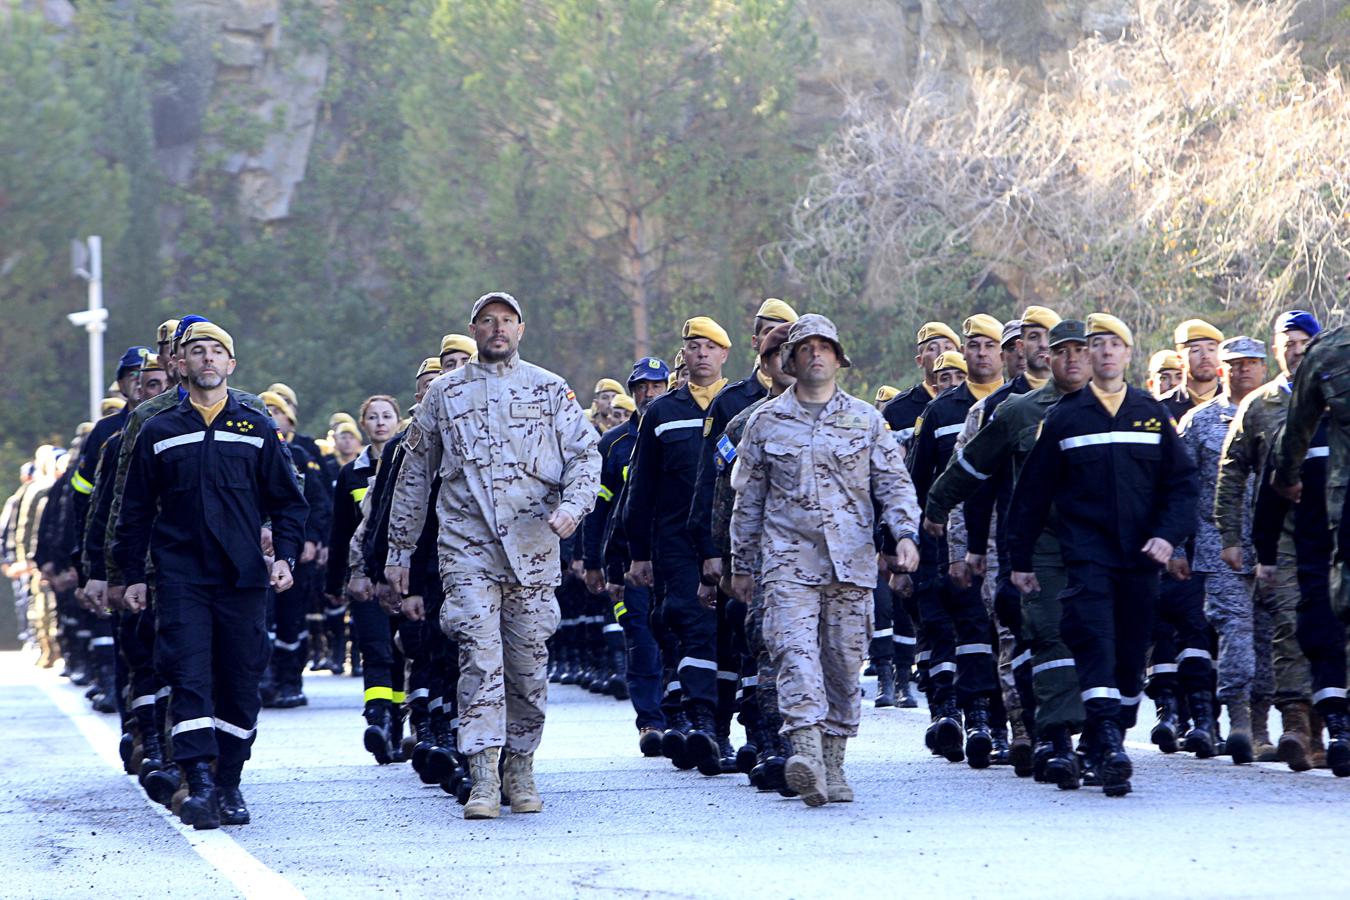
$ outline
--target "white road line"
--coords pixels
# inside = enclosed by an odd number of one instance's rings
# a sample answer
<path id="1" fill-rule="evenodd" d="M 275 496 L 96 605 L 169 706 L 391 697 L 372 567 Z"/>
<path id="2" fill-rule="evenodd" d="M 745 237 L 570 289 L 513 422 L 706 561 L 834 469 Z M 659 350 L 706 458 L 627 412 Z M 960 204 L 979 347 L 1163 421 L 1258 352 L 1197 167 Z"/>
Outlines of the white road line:
<path id="1" fill-rule="evenodd" d="M 290 882 L 257 859 L 222 830 L 198 831 L 182 824 L 172 811 L 148 799 L 133 776 L 125 776 L 154 811 L 181 835 L 198 855 L 238 889 L 245 898 L 290 899 L 303 900 L 304 894 Z M 117 748 L 120 736 L 111 724 L 112 719 L 103 717 L 84 706 L 75 694 L 39 675 L 33 682 L 65 716 L 69 718 L 99 758 L 120 773 L 125 772 Z"/>

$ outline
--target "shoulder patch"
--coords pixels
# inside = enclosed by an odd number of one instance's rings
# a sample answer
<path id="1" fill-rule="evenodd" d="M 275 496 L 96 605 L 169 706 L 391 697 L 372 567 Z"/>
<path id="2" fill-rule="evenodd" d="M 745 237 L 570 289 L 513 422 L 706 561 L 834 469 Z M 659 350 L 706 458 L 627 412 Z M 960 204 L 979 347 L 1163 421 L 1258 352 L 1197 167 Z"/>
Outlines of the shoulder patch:
<path id="1" fill-rule="evenodd" d="M 703 429 L 703 436 L 706 438 L 710 436 L 713 425 L 713 418 L 709 416 L 704 418 Z"/>
<path id="2" fill-rule="evenodd" d="M 415 422 L 409 424 L 402 443 L 410 450 L 417 450 L 423 439 L 423 432 L 420 426 Z"/>
<path id="3" fill-rule="evenodd" d="M 737 456 L 735 445 L 727 435 L 723 434 L 717 441 L 717 458 L 720 468 L 724 465 L 730 465 L 736 460 Z"/>
<path id="4" fill-rule="evenodd" d="M 564 383 L 562 386 L 566 399 L 570 401 L 575 401 L 576 397 L 575 393 L 568 384 Z"/>
<path id="5" fill-rule="evenodd" d="M 917 438 L 921 432 L 924 419 L 920 415 L 915 421 L 913 429 L 913 437 Z"/>

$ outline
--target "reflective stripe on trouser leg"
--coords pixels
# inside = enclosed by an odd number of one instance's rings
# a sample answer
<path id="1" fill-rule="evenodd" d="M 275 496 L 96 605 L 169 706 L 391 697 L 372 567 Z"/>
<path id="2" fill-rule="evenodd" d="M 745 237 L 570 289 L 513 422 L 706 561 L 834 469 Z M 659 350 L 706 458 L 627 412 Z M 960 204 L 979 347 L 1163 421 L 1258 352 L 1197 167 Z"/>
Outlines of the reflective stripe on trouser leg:
<path id="1" fill-rule="evenodd" d="M 461 752 L 469 756 L 489 747 L 503 747 L 512 752 L 531 753 L 538 747 L 544 723 L 547 693 L 547 639 L 557 628 L 561 614 L 552 589 L 497 583 L 476 575 L 454 574 L 443 577 L 445 597 L 441 612 L 441 629 L 459 642 L 460 673 L 458 689 L 459 721 L 458 745 Z"/>
<path id="2" fill-rule="evenodd" d="M 778 699 L 785 733 L 811 726 L 822 726 L 828 734 L 855 736 L 861 713 L 861 689 L 858 678 L 865 652 L 871 607 L 870 590 L 847 585 L 808 586 L 787 582 L 773 582 L 767 585 L 763 627 L 764 641 L 778 669 Z"/>

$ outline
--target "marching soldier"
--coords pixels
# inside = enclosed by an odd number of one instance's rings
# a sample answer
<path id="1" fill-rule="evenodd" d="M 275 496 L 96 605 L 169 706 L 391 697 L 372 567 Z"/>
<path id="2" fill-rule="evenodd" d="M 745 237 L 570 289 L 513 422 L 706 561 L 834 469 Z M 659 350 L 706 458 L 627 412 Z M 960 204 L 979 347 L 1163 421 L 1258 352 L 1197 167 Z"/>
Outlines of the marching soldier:
<path id="1" fill-rule="evenodd" d="M 732 482 L 738 493 L 732 517 L 733 592 L 748 605 L 753 591 L 753 561 L 758 557 L 764 589 L 764 638 L 777 669 L 779 706 L 793 751 L 784 769 L 788 784 L 809 807 L 854 799 L 843 769 L 847 740 L 858 733 L 861 693 L 857 675 L 865 652 L 872 590 L 876 573 L 872 505 L 874 496 L 897 543 L 898 564 L 903 570 L 917 567 L 917 505 L 898 445 L 872 406 L 841 391 L 834 382 L 838 369 L 850 365 L 832 321 L 814 314 L 800 317 L 780 351 L 786 373 L 797 376 L 797 384 L 753 414 L 740 441 Z"/>
<path id="2" fill-rule="evenodd" d="M 1250 539 L 1245 539 L 1241 568 L 1233 569 L 1221 561 L 1222 540 L 1213 519 L 1214 496 L 1222 450 L 1240 402 L 1262 383 L 1265 373 L 1265 344 L 1244 335 L 1221 342 L 1219 349 L 1224 384 L 1215 398 L 1187 412 L 1177 427 L 1184 445 L 1196 463 L 1201 491 L 1200 513 L 1192 561 L 1180 554 L 1171 563 L 1182 577 L 1202 584 L 1206 599 L 1205 614 L 1218 636 L 1218 697 L 1228 708 L 1230 724 L 1227 751 L 1235 764 L 1253 761 L 1251 708 L 1258 698 L 1267 709 L 1273 684 L 1270 669 L 1269 634 L 1257 635 L 1253 617 Z M 1207 684 L 1203 689 L 1188 696 L 1189 707 L 1196 716 L 1196 726 L 1187 740 L 1189 750 L 1196 742 L 1216 743 L 1218 734 L 1203 731 L 1213 721 L 1202 713 L 1213 707 Z M 1248 489 L 1242 507 L 1250 509 L 1255 499 Z M 1214 752 L 1211 745 L 1196 754 L 1204 756 Z"/>
<path id="3" fill-rule="evenodd" d="M 190 796 L 182 804 L 181 819 L 198 830 L 250 821 L 240 788 L 240 776 L 256 734 L 260 679 L 268 658 L 265 618 L 266 587 L 282 592 L 293 586 L 292 569 L 302 542 L 306 506 L 286 450 L 269 418 L 251 411 L 227 392 L 227 379 L 235 370 L 234 339 L 217 325 L 201 321 L 188 327 L 182 337 L 180 373 L 189 386 L 186 398 L 145 423 L 133 446 L 113 550 L 128 586 L 122 604 L 131 611 L 143 610 L 147 602 L 146 551 L 153 553 L 156 572 L 156 661 L 172 691 L 171 712 L 174 759 L 187 775 Z M 258 541 L 264 519 L 270 518 L 275 559 L 269 570 Z"/>
<path id="4" fill-rule="evenodd" d="M 1162 396 L 1161 400 L 1174 421 L 1178 421 L 1190 409 L 1215 398 L 1221 386 L 1219 375 L 1219 345 L 1224 339 L 1223 333 L 1210 323 L 1199 319 L 1190 319 L 1179 324 L 1174 331 L 1174 341 L 1177 353 L 1183 360 L 1183 378 L 1173 389 Z"/>
<path id="5" fill-rule="evenodd" d="M 1280 375 L 1242 399 L 1225 439 L 1216 485 L 1213 514 L 1222 544 L 1221 559 L 1230 570 L 1242 568 L 1249 532 L 1247 485 L 1260 476 L 1269 461 L 1288 413 L 1294 379 L 1303 362 L 1310 341 L 1320 333 L 1321 325 L 1310 312 L 1295 309 L 1281 314 L 1275 322 L 1272 347 Z M 1258 638 L 1268 637 L 1264 646 L 1258 639 L 1257 652 L 1267 656 L 1273 650 L 1275 704 L 1283 722 L 1274 755 L 1298 772 L 1311 768 L 1310 677 L 1296 638 L 1300 592 L 1296 574 L 1294 515 L 1287 517 L 1279 548 L 1274 580 L 1257 579 L 1254 601 L 1256 622 L 1263 624 Z M 1257 759 L 1270 759 L 1267 729 L 1269 701 L 1255 695 L 1252 708 L 1254 753 Z"/>
<path id="6" fill-rule="evenodd" d="M 1131 788 L 1132 765 L 1123 747 L 1123 732 L 1132 723 L 1141 695 L 1141 677 L 1161 569 L 1193 531 L 1197 494 L 1194 464 L 1187 457 L 1162 405 L 1143 391 L 1128 386 L 1123 379 L 1134 338 L 1126 325 L 1114 316 L 1093 313 L 1086 321 L 1093 376 L 1088 388 L 1062 398 L 1048 414 L 1014 489 L 1009 528 L 1014 584 L 1026 594 L 1041 589 L 1034 571 L 1034 548 L 1054 509 L 1068 580 L 1064 601 L 1063 637 L 1073 651 L 1086 713 L 1086 726 L 1098 778 L 1107 796 L 1124 796 Z"/>
<path id="7" fill-rule="evenodd" d="M 407 454 L 392 496 L 386 581 L 398 597 L 408 595 L 409 565 L 427 514 L 430 483 L 438 471 L 443 479 L 437 498 L 440 567 L 445 596 L 441 614 L 441 628 L 460 643 L 459 748 L 468 758 L 473 782 L 464 818 L 494 818 L 499 816 L 503 784 L 513 812 L 540 812 L 543 804 L 533 779 L 533 756 L 542 735 L 548 682 L 546 641 L 557 627 L 560 615 L 553 591 L 560 579 L 559 539 L 570 537 L 594 502 L 600 482 L 596 438 L 572 392 L 558 376 L 520 360 L 517 349 L 525 328 L 520 305 L 510 294 L 497 292 L 484 295 L 473 306 L 470 325 L 478 360 L 433 381 L 402 440 Z M 503 780 L 497 772 L 502 747 L 506 749 Z"/>
<path id="8" fill-rule="evenodd" d="M 1022 596 L 1013 672 L 1021 697 L 1027 733 L 1037 736 L 1038 766 L 1044 778 L 1067 790 L 1079 786 L 1078 760 L 1071 744 L 1072 735 L 1081 729 L 1084 714 L 1072 655 L 1061 637 L 1062 607 L 1059 596 L 1066 583 L 1064 564 L 1053 525 L 1049 525 L 1034 541 L 1033 566 L 1040 589 Z M 984 488 L 989 481 L 1005 472 L 1013 484 L 1034 444 L 1041 425 L 1050 408 L 1064 396 L 1081 390 L 1089 380 L 1085 323 L 1068 319 L 1053 326 L 1048 335 L 1051 379 L 1026 395 L 1009 398 L 961 450 L 930 490 L 925 509 L 925 528 L 945 525 L 952 510 Z M 1025 760 L 1013 759 L 1018 774 L 1028 774 Z"/>

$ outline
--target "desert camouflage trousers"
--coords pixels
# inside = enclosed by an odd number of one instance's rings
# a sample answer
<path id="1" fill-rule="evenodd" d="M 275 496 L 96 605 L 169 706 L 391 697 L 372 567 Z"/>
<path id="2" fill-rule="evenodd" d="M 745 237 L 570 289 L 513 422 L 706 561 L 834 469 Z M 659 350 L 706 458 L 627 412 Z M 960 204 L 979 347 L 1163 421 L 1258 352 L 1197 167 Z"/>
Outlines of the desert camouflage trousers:
<path id="1" fill-rule="evenodd" d="M 871 631 L 872 589 L 843 584 L 806 585 L 776 580 L 765 585 L 763 632 L 765 645 L 777 669 L 778 705 L 783 717 L 782 733 L 820 725 L 826 734 L 848 737 L 856 736 L 861 715 L 861 689 L 859 677 Z"/>
<path id="2" fill-rule="evenodd" d="M 480 573 L 442 573 L 445 597 L 440 616 L 440 628 L 459 645 L 460 676 L 458 686 L 459 720 L 458 743 L 460 752 L 468 756 L 490 747 L 503 747 L 514 753 L 532 753 L 540 743 L 546 714 L 548 652 L 545 643 L 558 627 L 561 613 L 552 588 L 495 581 Z"/>

